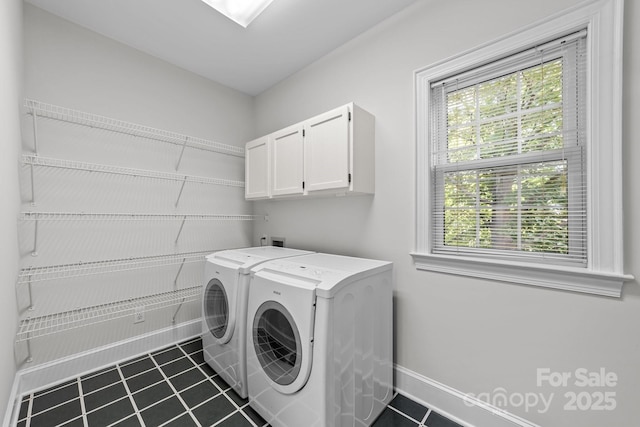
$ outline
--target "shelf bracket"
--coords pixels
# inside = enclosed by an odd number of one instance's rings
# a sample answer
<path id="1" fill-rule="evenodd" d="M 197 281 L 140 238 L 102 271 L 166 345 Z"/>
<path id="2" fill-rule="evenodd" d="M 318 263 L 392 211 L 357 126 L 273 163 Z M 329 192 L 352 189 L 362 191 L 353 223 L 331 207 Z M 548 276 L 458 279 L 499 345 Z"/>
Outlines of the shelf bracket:
<path id="1" fill-rule="evenodd" d="M 32 284 L 31 275 L 29 275 L 28 280 L 28 289 L 29 301 L 29 305 L 28 310 L 32 311 L 34 310 L 32 294 Z"/>
<path id="2" fill-rule="evenodd" d="M 186 183 L 187 181 L 187 176 L 185 176 L 181 186 L 181 188 L 176 201 L 175 203 L 175 207 L 179 206 L 178 205 L 182 194 Z"/>
<path id="3" fill-rule="evenodd" d="M 34 257 L 38 256 L 37 248 L 38 242 L 38 226 L 39 222 L 37 218 L 37 216 L 34 220 L 34 246 L 33 250 L 31 254 Z"/>
<path id="4" fill-rule="evenodd" d="M 30 344 L 31 340 L 29 336 L 26 341 L 27 350 L 27 354 L 26 363 L 31 363 L 33 360 L 31 352 L 31 346 Z"/>
<path id="5" fill-rule="evenodd" d="M 177 236 L 175 240 L 175 244 L 177 245 L 178 241 L 183 229 L 184 225 L 186 221 L 186 214 L 183 219 Z"/>
<path id="6" fill-rule="evenodd" d="M 186 300 L 186 297 L 184 297 L 178 306 L 173 316 L 172 320 L 172 324 L 175 324 L 178 313 L 183 305 L 185 300 Z"/>
<path id="7" fill-rule="evenodd" d="M 178 280 L 184 265 L 186 258 L 183 258 L 183 260 L 179 268 L 176 276 L 174 280 L 174 289 L 177 289 L 177 282 Z"/>
<path id="8" fill-rule="evenodd" d="M 32 199 L 31 204 L 32 206 L 36 206 L 35 184 L 35 180 L 34 165 L 32 162 L 30 166 L 31 186 Z"/>
<path id="9" fill-rule="evenodd" d="M 187 137 L 189 136 L 185 137 L 184 143 L 182 144 L 182 148 L 180 154 L 175 170 L 178 171 L 182 160 L 183 156 L 189 137 Z"/>
<path id="10" fill-rule="evenodd" d="M 33 119 L 33 127 L 34 147 L 34 153 L 37 157 L 38 153 L 38 142 L 37 121 L 37 114 L 35 110 L 31 112 Z"/>

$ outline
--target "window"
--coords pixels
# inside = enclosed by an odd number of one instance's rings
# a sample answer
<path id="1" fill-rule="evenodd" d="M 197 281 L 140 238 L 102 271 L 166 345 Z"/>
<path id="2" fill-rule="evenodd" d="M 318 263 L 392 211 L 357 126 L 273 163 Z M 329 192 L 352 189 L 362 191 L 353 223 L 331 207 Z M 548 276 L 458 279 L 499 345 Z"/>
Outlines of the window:
<path id="1" fill-rule="evenodd" d="M 422 269 L 614 296 L 620 296 L 623 281 L 630 278 L 622 273 L 621 139 L 620 135 L 621 75 L 621 43 L 622 1 L 604 0 L 559 15 L 509 37 L 416 72 L 417 106 L 417 247 L 413 255 L 417 268 Z"/>
<path id="2" fill-rule="evenodd" d="M 430 141 L 433 182 L 432 236 L 434 253 L 463 253 L 470 256 L 491 256 L 497 258 L 524 258 L 564 264 L 586 264 L 586 232 L 584 137 L 585 71 L 584 65 L 586 32 L 582 31 L 533 49 L 513 55 L 496 63 L 431 84 L 431 106 L 433 125 Z"/>

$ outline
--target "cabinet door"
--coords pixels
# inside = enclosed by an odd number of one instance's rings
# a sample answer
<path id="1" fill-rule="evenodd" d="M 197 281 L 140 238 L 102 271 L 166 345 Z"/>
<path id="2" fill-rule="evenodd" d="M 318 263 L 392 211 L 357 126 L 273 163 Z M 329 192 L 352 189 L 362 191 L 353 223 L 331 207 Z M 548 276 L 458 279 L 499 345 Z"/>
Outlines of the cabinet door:
<path id="1" fill-rule="evenodd" d="M 249 199 L 268 198 L 270 194 L 269 191 L 269 160 L 268 137 L 262 137 L 246 144 L 245 149 L 245 198 Z"/>
<path id="2" fill-rule="evenodd" d="M 320 115 L 305 122 L 305 182 L 308 192 L 321 190 L 347 188 L 349 187 L 350 160 L 349 135 L 349 109 L 347 105 Z"/>
<path id="3" fill-rule="evenodd" d="M 303 194 L 303 128 L 302 124 L 297 124 L 274 133 L 270 135 L 272 150 L 272 195 L 276 196 L 280 195 Z"/>

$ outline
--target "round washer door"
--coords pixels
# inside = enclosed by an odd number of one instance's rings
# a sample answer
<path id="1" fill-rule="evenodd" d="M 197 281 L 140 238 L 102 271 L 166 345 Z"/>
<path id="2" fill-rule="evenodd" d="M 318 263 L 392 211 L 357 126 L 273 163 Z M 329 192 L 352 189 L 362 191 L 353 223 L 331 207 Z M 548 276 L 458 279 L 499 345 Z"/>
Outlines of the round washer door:
<path id="1" fill-rule="evenodd" d="M 224 286 L 219 280 L 214 278 L 210 280 L 206 287 L 204 295 L 203 314 L 210 333 L 218 340 L 218 343 L 223 344 L 229 341 L 233 333 L 234 326 L 230 310 L 234 308 L 230 306 L 230 302 Z"/>
<path id="2" fill-rule="evenodd" d="M 304 357 L 311 358 L 311 354 L 303 354 L 302 345 L 298 328 L 289 311 L 281 304 L 275 301 L 266 301 L 258 309 L 254 317 L 252 330 L 254 350 L 264 373 L 269 379 L 273 387 L 282 392 L 289 394 L 298 391 L 307 381 L 309 372 L 310 360 L 304 361 Z"/>

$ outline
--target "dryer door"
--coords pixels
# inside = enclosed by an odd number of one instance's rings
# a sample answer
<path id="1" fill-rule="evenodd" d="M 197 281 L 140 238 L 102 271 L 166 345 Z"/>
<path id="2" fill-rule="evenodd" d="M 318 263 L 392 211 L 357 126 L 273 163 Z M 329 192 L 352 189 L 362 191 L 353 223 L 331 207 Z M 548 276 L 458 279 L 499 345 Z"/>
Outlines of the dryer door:
<path id="1" fill-rule="evenodd" d="M 284 394 L 292 394 L 304 387 L 309 377 L 312 365 L 316 298 L 315 293 L 317 281 L 295 275 L 287 271 L 279 271 L 265 268 L 253 274 L 249 292 L 248 315 L 248 339 L 252 361 L 256 369 L 274 389 Z"/>
<path id="2" fill-rule="evenodd" d="M 281 386 L 287 386 L 294 382 L 300 372 L 302 361 L 301 341 L 297 326 L 288 310 L 278 302 L 272 301 L 267 301 L 260 306 L 254 319 L 253 330 L 253 342 L 257 357 L 264 372 L 273 382 Z"/>
<path id="3" fill-rule="evenodd" d="M 216 278 L 209 281 L 205 290 L 204 299 L 204 316 L 210 333 L 217 339 L 218 343 L 223 344 L 229 341 L 233 333 L 234 327 L 230 310 L 234 308 L 231 304 L 229 297 L 225 288 L 221 281 Z"/>
<path id="4" fill-rule="evenodd" d="M 304 318 L 295 315 L 279 302 L 273 300 L 269 300 L 262 303 L 255 312 L 251 329 L 253 346 L 262 371 L 273 388 L 284 394 L 292 394 L 303 388 L 309 377 L 313 355 L 312 346 L 313 338 L 309 334 L 313 329 L 313 323 L 314 308 L 310 305 L 301 304 L 306 310 Z M 288 307 L 295 311 L 296 307 Z"/>

